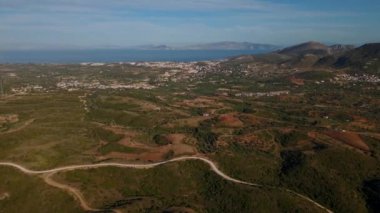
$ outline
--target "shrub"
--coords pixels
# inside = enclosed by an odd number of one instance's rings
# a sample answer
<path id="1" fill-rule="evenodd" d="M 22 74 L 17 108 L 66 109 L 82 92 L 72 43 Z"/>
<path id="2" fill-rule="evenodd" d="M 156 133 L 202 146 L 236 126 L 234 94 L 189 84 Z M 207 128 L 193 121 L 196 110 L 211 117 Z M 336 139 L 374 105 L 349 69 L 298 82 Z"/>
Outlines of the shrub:
<path id="1" fill-rule="evenodd" d="M 156 135 L 154 135 L 153 140 L 156 144 L 161 146 L 171 144 L 171 142 L 166 138 L 168 137 L 158 134 Z"/>

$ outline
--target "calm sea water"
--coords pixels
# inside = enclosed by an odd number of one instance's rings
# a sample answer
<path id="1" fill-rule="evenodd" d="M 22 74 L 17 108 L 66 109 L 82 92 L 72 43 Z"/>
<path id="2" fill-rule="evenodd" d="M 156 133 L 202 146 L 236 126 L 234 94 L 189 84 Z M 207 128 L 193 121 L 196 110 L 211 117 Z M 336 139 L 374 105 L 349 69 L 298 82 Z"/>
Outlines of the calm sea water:
<path id="1" fill-rule="evenodd" d="M 163 61 L 186 62 L 193 61 L 216 60 L 240 55 L 264 53 L 264 51 L 250 50 L 74 50 L 66 50 L 62 51 L 0 51 L 0 63 L 70 63 L 93 62 L 125 62 L 148 61 Z"/>

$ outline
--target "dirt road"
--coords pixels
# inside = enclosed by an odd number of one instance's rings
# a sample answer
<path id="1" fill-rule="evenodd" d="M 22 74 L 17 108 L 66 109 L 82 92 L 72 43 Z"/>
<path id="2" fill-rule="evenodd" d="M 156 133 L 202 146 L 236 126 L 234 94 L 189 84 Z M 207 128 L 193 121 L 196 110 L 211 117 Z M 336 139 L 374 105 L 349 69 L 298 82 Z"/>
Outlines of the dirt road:
<path id="1" fill-rule="evenodd" d="M 212 171 L 214 172 L 222 178 L 228 181 L 240 184 L 257 187 L 268 188 L 276 189 L 285 191 L 305 200 L 306 200 L 324 210 L 327 212 L 332 213 L 332 211 L 313 200 L 303 195 L 289 189 L 281 188 L 253 183 L 248 182 L 236 179 L 231 177 L 219 170 L 215 163 L 208 159 L 203 157 L 193 156 L 189 156 L 185 157 L 180 157 L 169 160 L 156 163 L 144 164 L 135 164 L 113 163 L 105 163 L 91 164 L 79 165 L 65 166 L 47 170 L 31 170 L 24 167 L 18 164 L 10 162 L 0 162 L 0 166 L 4 166 L 11 167 L 15 168 L 26 174 L 31 175 L 40 175 L 44 180 L 48 184 L 54 187 L 59 188 L 68 192 L 71 194 L 79 201 L 82 208 L 87 211 L 102 211 L 98 209 L 91 208 L 86 201 L 84 197 L 79 190 L 70 186 L 59 183 L 55 181 L 51 178 L 56 173 L 69 171 L 80 170 L 93 169 L 105 167 L 129 168 L 140 169 L 148 169 L 156 167 L 162 165 L 174 162 L 186 161 L 191 160 L 198 160 L 203 162 L 209 165 Z M 113 211 L 118 212 L 117 209 Z"/>

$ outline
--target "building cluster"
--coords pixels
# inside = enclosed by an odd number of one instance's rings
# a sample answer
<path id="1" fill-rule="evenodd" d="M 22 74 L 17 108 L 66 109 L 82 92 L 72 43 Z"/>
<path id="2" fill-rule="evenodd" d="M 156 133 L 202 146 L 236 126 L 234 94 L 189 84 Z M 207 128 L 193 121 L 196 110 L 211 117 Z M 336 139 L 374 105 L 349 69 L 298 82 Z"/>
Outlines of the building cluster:
<path id="1" fill-rule="evenodd" d="M 211 72 L 219 70 L 220 66 L 219 66 L 221 62 L 215 61 L 207 61 L 203 62 L 132 62 L 128 64 L 135 66 L 140 66 L 154 68 L 159 68 L 170 69 L 173 71 L 175 71 L 184 75 L 201 75 L 206 72 Z"/>
<path id="2" fill-rule="evenodd" d="M 79 99 L 80 101 L 83 106 L 83 107 L 86 112 L 90 112 L 89 107 L 87 101 L 86 97 L 87 99 L 87 94 L 83 95 L 85 96 L 79 96 Z"/>
<path id="3" fill-rule="evenodd" d="M 203 62 L 155 62 L 133 62 L 127 63 L 134 66 L 139 66 L 157 68 L 164 68 L 179 69 L 188 71 L 197 72 L 201 69 L 205 67 L 213 67 L 219 64 L 221 62 L 211 61 L 207 61 Z"/>
<path id="4" fill-rule="evenodd" d="M 132 62 L 128 63 L 129 65 L 136 66 L 163 69 L 168 69 L 169 71 L 159 77 L 164 81 L 168 81 L 170 80 L 175 82 L 188 79 L 201 79 L 205 78 L 208 74 L 217 74 L 227 76 L 225 77 L 231 76 L 238 77 L 236 76 L 246 77 L 250 77 L 254 76 L 259 77 L 268 77 L 274 74 L 280 74 L 284 72 L 288 73 L 291 71 L 279 69 L 275 66 L 271 65 L 267 65 L 259 63 L 246 65 L 238 64 L 231 64 L 233 65 L 224 64 L 223 61 L 206 61 L 202 62 Z"/>
<path id="5" fill-rule="evenodd" d="M 258 93 L 249 92 L 237 93 L 236 92 L 235 97 L 270 97 L 284 95 L 289 95 L 290 93 L 290 92 L 286 90 L 284 91 L 278 91 L 262 92 L 256 92 Z"/>
<path id="6" fill-rule="evenodd" d="M 57 83 L 57 88 L 69 91 L 73 91 L 81 89 L 102 89 L 100 90 L 109 89 L 145 89 L 149 90 L 157 87 L 145 82 L 138 82 L 126 84 L 115 81 L 110 82 L 106 83 L 101 83 L 101 82 L 97 80 L 87 81 L 89 82 L 72 79 L 66 79 Z"/>
<path id="7" fill-rule="evenodd" d="M 27 85 L 25 86 L 16 88 L 12 88 L 11 90 L 13 94 L 18 94 L 22 95 L 23 94 L 27 94 L 33 92 L 43 92 L 48 90 L 42 86 L 38 85 Z"/>
<path id="8" fill-rule="evenodd" d="M 356 82 L 373 83 L 380 83 L 380 79 L 378 76 L 365 74 L 359 75 L 340 74 L 339 74 L 332 80 L 339 82 Z"/>
<path id="9" fill-rule="evenodd" d="M 99 66 L 103 66 L 107 64 L 103 63 L 80 63 L 81 66 L 92 66 L 94 67 Z"/>

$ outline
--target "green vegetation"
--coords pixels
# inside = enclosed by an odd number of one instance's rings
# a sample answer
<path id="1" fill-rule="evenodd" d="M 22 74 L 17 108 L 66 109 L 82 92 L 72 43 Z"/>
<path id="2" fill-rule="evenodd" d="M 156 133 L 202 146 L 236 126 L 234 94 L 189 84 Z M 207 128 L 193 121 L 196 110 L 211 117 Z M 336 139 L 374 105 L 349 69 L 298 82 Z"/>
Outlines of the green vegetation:
<path id="1" fill-rule="evenodd" d="M 230 212 L 234 211 L 245 212 L 265 212 L 269 211 L 274 212 L 292 212 L 296 211 L 319 212 L 323 212 L 309 203 L 299 199 L 290 194 L 281 191 L 244 186 L 228 182 L 217 176 L 206 167 L 206 165 L 200 162 L 184 162 L 182 163 L 175 163 L 158 167 L 150 170 L 142 170 L 107 168 L 85 171 L 68 172 L 62 176 L 64 180 L 76 185 L 79 185 L 86 198 L 92 201 L 92 205 L 98 208 L 116 207 L 129 211 L 138 211 L 161 212 L 173 206 L 192 209 L 197 212 Z M 106 186 L 104 190 L 96 186 Z"/>
<path id="2" fill-rule="evenodd" d="M 380 210 L 380 180 L 376 179 L 378 180 L 372 180 L 364 182 L 363 187 L 363 192 L 365 193 L 366 197 L 366 198 L 370 212 L 378 212 L 376 211 Z"/>
<path id="3" fill-rule="evenodd" d="M 293 170 L 301 166 L 305 163 L 305 159 L 306 157 L 302 152 L 298 151 L 284 151 L 281 153 L 281 157 L 283 161 L 282 164 L 281 171 L 283 174 L 287 174 Z"/>
<path id="4" fill-rule="evenodd" d="M 90 130 L 91 137 L 96 138 L 97 138 L 100 140 L 105 141 L 110 143 L 114 143 L 120 141 L 124 136 L 120 134 L 116 134 L 113 132 L 100 127 L 97 127 Z"/>
<path id="5" fill-rule="evenodd" d="M 4 196 L 3 192 L 8 194 L 4 199 L 0 199 L 0 212 L 9 212 L 28 213 L 32 212 L 47 213 L 55 212 L 70 213 L 79 213 L 83 211 L 79 205 L 70 195 L 65 192 L 47 185 L 41 178 L 25 175 L 13 169 L 1 167 L 0 170 L 0 197 Z"/>
<path id="6" fill-rule="evenodd" d="M 104 155 L 109 153 L 111 152 L 115 152 L 132 153 L 136 153 L 144 151 L 136 148 L 133 148 L 121 145 L 117 143 L 109 143 L 105 145 L 101 147 L 100 147 L 98 151 L 102 154 Z"/>
<path id="7" fill-rule="evenodd" d="M 305 157 L 299 154 L 286 155 L 284 161 L 283 167 L 287 168 L 286 173 L 281 173 L 281 182 L 286 186 L 308 195 L 320 202 L 326 204 L 332 209 L 338 212 L 367 212 L 366 203 L 364 197 L 360 190 L 362 184 L 362 180 L 369 176 L 372 172 L 376 171 L 377 162 L 367 156 L 347 150 L 331 149 L 320 151 L 317 155 Z M 339 159 L 339 161 L 333 161 L 333 159 Z M 292 165 L 289 169 L 289 162 Z M 341 196 L 343 194 L 346 196 Z"/>
<path id="8" fill-rule="evenodd" d="M 90 162 L 92 157 L 83 155 L 83 151 L 87 150 L 95 146 L 97 142 L 94 138 L 90 137 L 88 130 L 92 128 L 92 124 L 85 122 L 84 119 L 85 113 L 78 99 L 78 93 L 58 93 L 54 94 L 39 94 L 17 97 L 11 97 L 5 100 L 0 105 L 0 112 L 10 114 L 17 113 L 20 121 L 10 129 L 8 133 L 0 133 L 0 156 L 1 160 L 14 161 L 23 162 L 26 166 L 38 168 L 46 168 L 64 164 L 71 164 L 81 162 Z"/>
<path id="9" fill-rule="evenodd" d="M 296 77 L 301 78 L 307 80 L 318 80 L 316 81 L 322 80 L 326 80 L 331 78 L 335 76 L 334 73 L 330 72 L 322 71 L 310 71 L 308 72 L 304 72 L 296 74 Z"/>
<path id="10" fill-rule="evenodd" d="M 237 143 L 233 143 L 228 147 L 218 150 L 213 158 L 218 162 L 222 170 L 229 174 L 233 174 L 233 176 L 239 179 L 243 180 L 262 184 L 266 185 L 270 185 L 274 186 L 279 184 L 279 179 L 278 175 L 280 171 L 280 159 L 270 154 L 254 150 L 254 149 L 245 147 Z"/>
<path id="11" fill-rule="evenodd" d="M 162 145 L 160 146 L 165 145 L 171 144 L 170 143 L 170 141 L 163 135 L 156 135 L 153 137 L 153 141 L 158 145 Z"/>
<path id="12" fill-rule="evenodd" d="M 211 126 L 214 121 L 210 120 L 205 120 L 207 121 L 202 122 L 199 127 L 195 128 L 193 131 L 193 136 L 197 139 L 198 143 L 198 147 L 200 151 L 204 153 L 208 153 L 215 152 L 217 147 L 216 146 L 216 142 L 219 136 L 211 131 Z"/>

